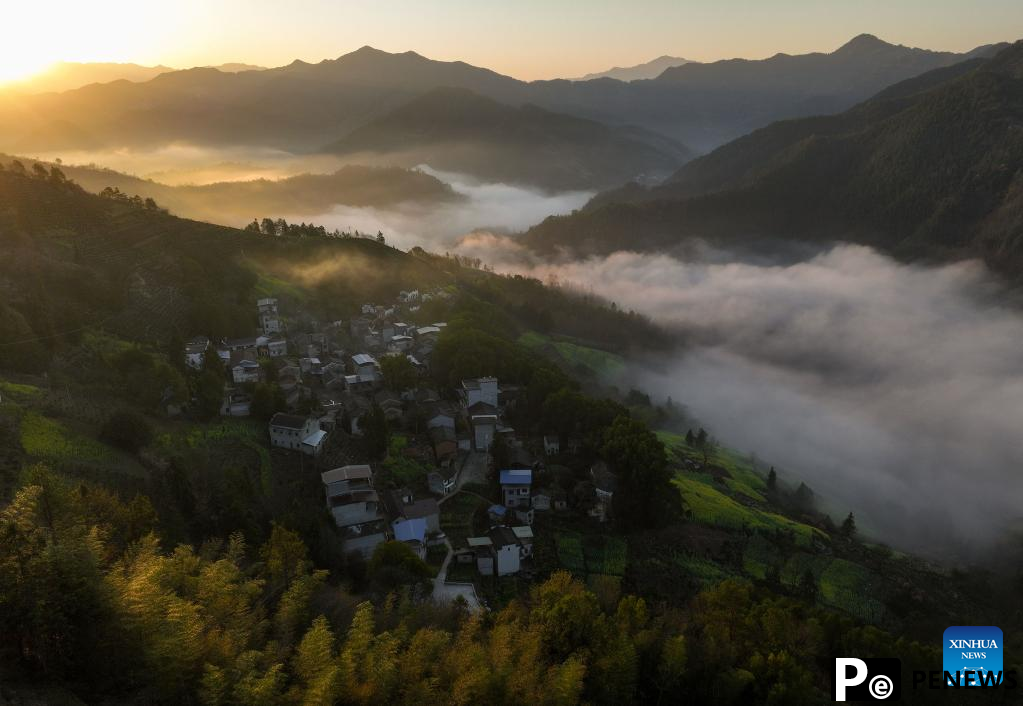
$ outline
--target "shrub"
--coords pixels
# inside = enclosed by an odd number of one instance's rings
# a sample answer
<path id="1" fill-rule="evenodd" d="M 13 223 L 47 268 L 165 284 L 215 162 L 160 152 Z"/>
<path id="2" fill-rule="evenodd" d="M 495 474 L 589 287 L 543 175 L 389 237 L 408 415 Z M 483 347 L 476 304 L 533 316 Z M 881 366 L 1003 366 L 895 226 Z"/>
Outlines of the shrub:
<path id="1" fill-rule="evenodd" d="M 132 410 L 122 410 L 112 413 L 101 429 L 100 438 L 108 443 L 134 453 L 153 442 L 154 435 L 152 427 L 148 420 L 141 414 Z"/>

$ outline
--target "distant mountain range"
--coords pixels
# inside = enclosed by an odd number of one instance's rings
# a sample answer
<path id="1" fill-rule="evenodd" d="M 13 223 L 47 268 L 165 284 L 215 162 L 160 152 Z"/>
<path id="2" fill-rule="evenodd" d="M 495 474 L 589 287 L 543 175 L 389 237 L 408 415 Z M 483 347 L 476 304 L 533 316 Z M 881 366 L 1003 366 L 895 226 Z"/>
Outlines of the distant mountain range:
<path id="1" fill-rule="evenodd" d="M 629 67 L 614 67 L 606 71 L 597 73 L 591 73 L 574 80 L 579 81 L 585 81 L 605 78 L 628 82 L 636 80 L 652 79 L 658 77 L 667 69 L 691 63 L 688 59 L 664 55 L 650 61 Z"/>
<path id="2" fill-rule="evenodd" d="M 980 256 L 996 269 L 1014 276 L 1023 275 L 1023 42 L 1018 42 L 988 60 L 978 59 L 939 69 L 891 87 L 842 114 L 774 123 L 685 165 L 663 186 L 647 189 L 634 185 L 600 195 L 578 215 L 547 219 L 524 236 L 527 243 L 539 250 L 569 249 L 584 255 L 623 249 L 656 250 L 676 248 L 697 239 L 746 247 L 773 238 L 823 243 L 844 240 L 868 244 L 905 258 L 947 259 Z"/>
<path id="3" fill-rule="evenodd" d="M 905 48 L 862 35 L 833 53 L 775 57 L 761 61 L 736 60 L 678 66 L 651 80 L 538 81 L 527 83 L 461 62 L 436 62 L 412 52 L 392 54 L 366 47 L 333 60 L 312 64 L 299 61 L 275 69 L 229 73 L 205 67 L 164 73 L 142 83 L 120 81 L 84 87 L 58 94 L 26 95 L 0 94 L 0 148 L 13 153 L 157 146 L 174 141 L 219 146 L 253 145 L 296 151 L 313 151 L 346 138 L 435 88 L 461 88 L 517 109 L 525 104 L 584 120 L 574 123 L 593 137 L 593 122 L 656 133 L 701 152 L 780 119 L 839 112 L 899 80 L 995 51 L 985 46 L 967 55 Z M 622 134 L 610 128 L 603 133 L 612 142 L 598 152 L 614 152 Z M 616 178 L 629 167 L 597 176 L 593 184 Z"/>
<path id="4" fill-rule="evenodd" d="M 554 190 L 608 187 L 635 178 L 658 182 L 694 156 L 685 146 L 639 128 L 612 128 L 596 122 L 549 111 L 532 105 L 512 107 L 464 89 L 440 88 L 427 93 L 357 129 L 324 150 L 365 160 L 367 156 L 410 166 L 425 163 L 442 170 L 468 173 L 489 181 L 531 184 Z"/>
<path id="5" fill-rule="evenodd" d="M 310 217 L 326 213 L 339 206 L 388 208 L 407 203 L 434 204 L 457 202 L 463 197 L 441 180 L 420 171 L 394 167 L 346 166 L 331 174 L 303 174 L 276 180 L 262 179 L 181 186 L 172 186 L 102 168 L 63 164 L 59 169 L 88 192 L 97 193 L 108 187 L 116 188 L 130 196 L 150 197 L 177 216 L 237 227 L 244 225 L 257 216 L 281 216 Z M 0 165 L 9 165 L 14 157 L 0 154 Z M 34 160 L 20 159 L 28 167 Z"/>
<path id="6" fill-rule="evenodd" d="M 59 62 L 39 73 L 20 81 L 0 85 L 0 89 L 9 89 L 25 93 L 62 92 L 97 83 L 106 83 L 122 80 L 133 82 L 146 82 L 161 74 L 176 70 L 170 67 L 161 65 L 145 66 L 132 63 L 95 63 Z M 209 67 L 225 72 L 237 73 L 242 71 L 263 70 L 263 67 L 239 63 L 231 63 L 213 67 Z"/>

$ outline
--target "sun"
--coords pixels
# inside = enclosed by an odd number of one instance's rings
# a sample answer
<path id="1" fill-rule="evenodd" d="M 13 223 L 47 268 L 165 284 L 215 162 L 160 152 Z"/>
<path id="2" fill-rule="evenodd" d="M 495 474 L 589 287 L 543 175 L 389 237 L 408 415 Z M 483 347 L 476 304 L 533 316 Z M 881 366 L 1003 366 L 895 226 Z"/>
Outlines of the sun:
<path id="1" fill-rule="evenodd" d="M 174 4 L 163 2 L 138 2 L 134 0 L 101 0 L 95 3 L 84 3 L 79 0 L 37 0 L 33 2 L 5 3 L 1 19 L 5 33 L 0 44 L 0 84 L 30 78 L 60 61 L 158 63 L 153 61 L 169 47 L 186 40 L 188 35 L 183 31 L 184 25 L 195 18 L 201 5 L 194 0 L 180 0 Z"/>
<path id="2" fill-rule="evenodd" d="M 46 70 L 53 62 L 47 58 L 39 59 L 32 57 L 16 57 L 0 56 L 0 84 L 8 83 L 28 79 Z"/>

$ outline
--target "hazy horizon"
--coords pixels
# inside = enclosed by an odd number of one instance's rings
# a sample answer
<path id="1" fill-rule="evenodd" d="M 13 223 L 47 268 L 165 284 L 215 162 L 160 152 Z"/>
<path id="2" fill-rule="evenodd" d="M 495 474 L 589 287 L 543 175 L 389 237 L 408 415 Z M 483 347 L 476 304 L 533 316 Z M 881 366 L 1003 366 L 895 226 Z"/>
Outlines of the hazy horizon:
<path id="1" fill-rule="evenodd" d="M 984 0 L 967 6 L 911 0 L 896 4 L 871 1 L 843 7 L 793 0 L 768 7 L 736 0 L 720 3 L 698 0 L 676 3 L 654 0 L 637 12 L 634 5 L 605 0 L 582 9 L 569 3 L 508 3 L 480 8 L 461 0 L 446 0 L 424 8 L 407 0 L 394 0 L 365 8 L 358 4 L 303 0 L 280 7 L 264 1 L 241 3 L 236 0 L 137 3 L 109 0 L 98 7 L 68 2 L 46 2 L 6 9 L 8 39 L 0 50 L 0 83 L 24 79 L 60 62 L 110 62 L 181 68 L 239 62 L 269 67 L 283 66 L 297 59 L 313 63 L 337 57 L 367 45 L 389 52 L 413 51 L 440 61 L 463 61 L 525 80 L 572 77 L 646 62 L 665 54 L 703 62 L 734 58 L 761 59 L 780 53 L 831 52 L 857 34 L 871 33 L 891 43 L 940 51 L 960 52 L 1023 35 L 1023 16 L 1009 0 Z M 66 21 L 54 28 L 51 17 L 58 11 Z"/>

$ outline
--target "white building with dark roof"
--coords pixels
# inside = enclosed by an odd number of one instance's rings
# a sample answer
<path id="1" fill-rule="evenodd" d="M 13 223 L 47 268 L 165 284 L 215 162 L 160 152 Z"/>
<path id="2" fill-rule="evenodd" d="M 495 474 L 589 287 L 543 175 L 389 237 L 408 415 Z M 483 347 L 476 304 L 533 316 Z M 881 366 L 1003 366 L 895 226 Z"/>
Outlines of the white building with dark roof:
<path id="1" fill-rule="evenodd" d="M 327 507 L 341 533 L 345 552 L 358 552 L 368 559 L 378 544 L 386 541 L 387 524 L 382 514 L 380 499 L 373 485 L 373 473 L 368 465 L 349 465 L 321 473 L 321 481 L 324 485 Z"/>
<path id="2" fill-rule="evenodd" d="M 483 377 L 481 378 L 463 380 L 461 394 L 465 408 L 470 408 L 474 405 L 481 402 L 495 409 L 498 408 L 499 391 L 497 377 Z"/>
<path id="3" fill-rule="evenodd" d="M 276 413 L 269 422 L 269 433 L 272 446 L 301 452 L 311 456 L 317 455 L 323 447 L 327 434 L 320 429 L 319 422 L 316 418 L 282 413 Z"/>

